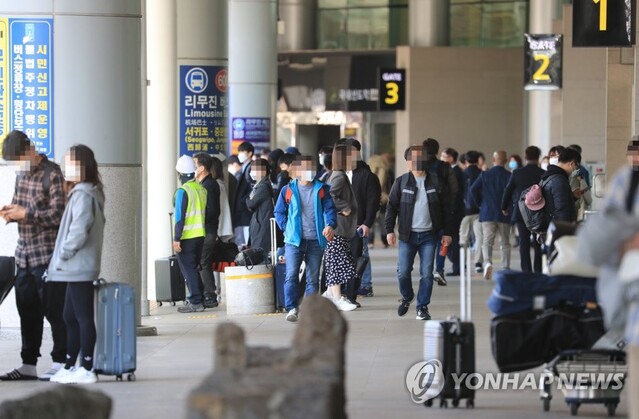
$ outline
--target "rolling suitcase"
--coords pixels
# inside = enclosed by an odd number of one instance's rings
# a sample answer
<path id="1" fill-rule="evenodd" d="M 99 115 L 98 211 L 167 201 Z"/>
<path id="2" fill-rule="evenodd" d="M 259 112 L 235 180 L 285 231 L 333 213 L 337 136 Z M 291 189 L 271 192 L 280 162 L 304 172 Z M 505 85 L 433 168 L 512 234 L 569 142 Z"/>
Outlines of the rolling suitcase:
<path id="1" fill-rule="evenodd" d="M 115 375 L 117 381 L 121 381 L 124 374 L 128 374 L 127 381 L 135 381 L 136 359 L 136 346 L 135 293 L 132 287 L 127 284 L 119 283 L 107 283 L 103 280 L 98 280 L 98 289 L 96 323 L 97 335 L 94 362 L 94 372 L 99 375 Z"/>
<path id="2" fill-rule="evenodd" d="M 443 321 L 427 320 L 424 327 L 424 361 L 438 361 L 442 371 L 443 383 L 435 383 L 437 391 L 424 404 L 428 407 L 432 407 L 434 398 L 440 398 L 440 407 L 448 407 L 448 400 L 452 401 L 453 407 L 458 407 L 461 399 L 466 399 L 466 407 L 470 408 L 474 407 L 474 390 L 467 387 L 466 380 L 461 380 L 459 388 L 454 387 L 453 373 L 459 377 L 463 374 L 471 374 L 475 372 L 475 334 L 474 325 L 471 321 L 471 301 L 470 286 L 471 276 L 470 259 L 470 248 L 461 248 L 460 253 L 461 279 L 460 284 L 460 318 L 453 317 Z"/>
<path id="3" fill-rule="evenodd" d="M 186 301 L 186 286 L 180 270 L 176 255 L 174 254 L 166 258 L 160 258 L 155 261 L 155 274 L 156 300 L 160 306 L 165 302 L 170 302 L 172 306 L 179 301 Z M 173 243 L 173 229 L 171 225 L 171 240 Z M 170 218 L 173 213 L 169 213 Z"/>

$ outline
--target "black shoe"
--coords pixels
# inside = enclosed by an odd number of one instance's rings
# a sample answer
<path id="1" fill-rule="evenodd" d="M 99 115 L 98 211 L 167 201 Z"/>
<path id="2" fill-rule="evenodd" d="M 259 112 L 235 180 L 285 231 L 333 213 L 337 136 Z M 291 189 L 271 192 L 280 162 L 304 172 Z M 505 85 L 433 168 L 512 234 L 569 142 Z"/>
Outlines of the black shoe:
<path id="1" fill-rule="evenodd" d="M 204 309 L 205 308 L 213 308 L 218 307 L 219 304 L 216 298 L 210 297 L 212 298 L 206 298 L 203 302 Z"/>
<path id="2" fill-rule="evenodd" d="M 441 286 L 445 286 L 447 285 L 447 281 L 446 281 L 444 272 L 442 271 L 436 271 L 434 275 L 434 280 L 437 284 Z"/>
<path id="3" fill-rule="evenodd" d="M 416 320 L 430 320 L 431 318 L 427 307 L 422 307 L 417 310 Z"/>
<path id="4" fill-rule="evenodd" d="M 348 301 L 352 304 L 354 304 L 357 308 L 361 308 L 361 304 L 355 300 L 348 299 Z"/>
<path id="5" fill-rule="evenodd" d="M 458 271 L 451 271 L 446 273 L 446 276 L 452 277 L 456 277 L 460 275 L 460 272 Z"/>
<path id="6" fill-rule="evenodd" d="M 36 380 L 39 378 L 36 376 L 24 375 L 16 369 L 13 370 L 5 374 L 0 376 L 0 381 L 29 381 Z"/>
<path id="7" fill-rule="evenodd" d="M 400 300 L 400 304 L 397 310 L 397 312 L 400 317 L 405 315 L 408 311 L 411 302 L 413 301 L 414 297 L 409 300 L 403 299 Z"/>
<path id="8" fill-rule="evenodd" d="M 482 273 L 483 271 L 483 267 L 481 263 L 476 263 L 475 266 L 475 272 L 478 273 Z"/>

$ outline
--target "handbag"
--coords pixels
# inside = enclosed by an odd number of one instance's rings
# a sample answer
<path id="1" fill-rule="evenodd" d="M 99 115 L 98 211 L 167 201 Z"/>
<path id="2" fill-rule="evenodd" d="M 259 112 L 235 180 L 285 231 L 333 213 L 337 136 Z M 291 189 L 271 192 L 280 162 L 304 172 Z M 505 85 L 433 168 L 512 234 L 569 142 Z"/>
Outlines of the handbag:
<path id="1" fill-rule="evenodd" d="M 16 270 L 15 258 L 6 256 L 0 256 L 0 304 L 2 303 L 9 293 L 15 284 Z"/>
<path id="2" fill-rule="evenodd" d="M 554 242 L 554 250 L 548 257 L 548 274 L 553 276 L 566 275 L 590 278 L 597 278 L 599 269 L 581 260 L 577 251 L 577 237 L 572 235 L 561 237 Z"/>
<path id="3" fill-rule="evenodd" d="M 258 247 L 259 248 L 251 248 L 238 253 L 235 258 L 235 262 L 237 266 L 244 266 L 250 270 L 256 265 L 262 264 L 266 264 L 267 266 L 271 266 L 271 261 L 269 255 L 263 249 Z"/>

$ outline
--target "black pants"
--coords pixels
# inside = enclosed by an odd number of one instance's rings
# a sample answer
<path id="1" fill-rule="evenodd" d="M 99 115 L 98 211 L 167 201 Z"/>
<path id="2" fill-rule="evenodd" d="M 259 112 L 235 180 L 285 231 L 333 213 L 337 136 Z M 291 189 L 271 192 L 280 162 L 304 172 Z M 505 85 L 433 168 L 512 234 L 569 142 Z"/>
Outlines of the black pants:
<path id="1" fill-rule="evenodd" d="M 67 329 L 67 345 L 66 368 L 70 368 L 75 365 L 80 350 L 82 354 L 82 366 L 89 371 L 93 368 L 93 356 L 95 348 L 96 338 L 96 329 L 94 319 L 94 300 L 95 290 L 92 282 L 72 282 L 67 285 L 64 309 L 64 319 Z"/>
<path id="2" fill-rule="evenodd" d="M 66 328 L 63 316 L 63 312 L 66 289 L 66 282 L 45 282 L 41 279 L 48 266 L 44 265 L 35 267 L 18 268 L 15 284 L 17 310 L 20 316 L 22 343 L 21 355 L 23 363 L 36 366 L 39 357 L 43 331 L 43 322 L 45 315 L 51 326 L 54 346 L 51 355 L 54 362 L 64 363 L 66 355 Z"/>
<path id="3" fill-rule="evenodd" d="M 535 240 L 531 241 L 530 237 L 531 233 L 522 221 L 517 221 L 517 227 L 519 235 L 519 249 L 521 261 L 521 270 L 524 272 L 533 272 L 533 268 L 531 261 L 530 251 L 532 245 L 534 252 L 534 272 L 538 273 L 542 273 L 542 255 L 539 243 Z"/>
<path id="4" fill-rule="evenodd" d="M 199 275 L 202 282 L 204 295 L 204 299 L 211 299 L 217 301 L 215 280 L 212 268 L 214 248 L 216 241 L 216 234 L 206 233 L 202 247 Z"/>
<path id="5" fill-rule="evenodd" d="M 363 252 L 363 239 L 356 234 L 350 241 L 352 254 L 356 265 L 356 271 L 357 273 L 353 278 L 349 279 L 346 285 L 346 297 L 351 301 L 356 301 L 358 291 L 361 285 L 361 278 L 365 265 L 362 264 L 366 261 L 362 256 Z"/>

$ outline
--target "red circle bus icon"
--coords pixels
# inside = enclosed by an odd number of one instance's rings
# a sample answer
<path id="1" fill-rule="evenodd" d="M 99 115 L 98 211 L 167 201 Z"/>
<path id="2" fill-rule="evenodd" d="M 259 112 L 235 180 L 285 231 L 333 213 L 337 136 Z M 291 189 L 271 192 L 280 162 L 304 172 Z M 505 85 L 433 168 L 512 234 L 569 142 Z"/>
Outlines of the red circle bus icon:
<path id="1" fill-rule="evenodd" d="M 215 84 L 219 91 L 221 92 L 225 92 L 227 91 L 228 81 L 228 73 L 226 68 L 224 69 L 219 70 L 215 77 Z"/>

